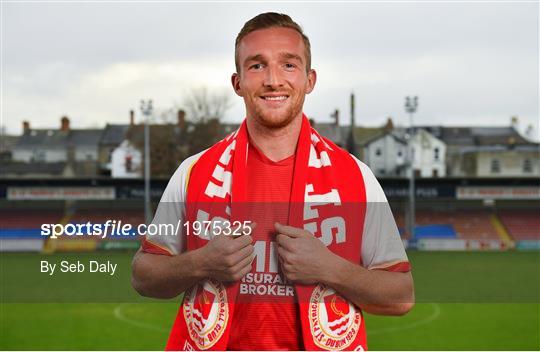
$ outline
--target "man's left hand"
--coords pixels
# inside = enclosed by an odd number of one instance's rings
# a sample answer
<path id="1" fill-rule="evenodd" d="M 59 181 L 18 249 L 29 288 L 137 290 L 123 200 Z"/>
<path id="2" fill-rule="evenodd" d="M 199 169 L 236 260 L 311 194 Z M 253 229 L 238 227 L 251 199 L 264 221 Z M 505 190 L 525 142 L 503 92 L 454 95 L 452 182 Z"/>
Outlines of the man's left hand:
<path id="1" fill-rule="evenodd" d="M 338 257 L 329 250 L 319 239 L 315 238 L 313 234 L 306 230 L 302 229 L 275 223 L 275 228 L 278 233 L 276 238 L 282 271 L 287 280 L 294 283 L 305 284 L 314 284 L 318 282 L 324 282 L 323 277 L 328 277 L 336 266 Z"/>

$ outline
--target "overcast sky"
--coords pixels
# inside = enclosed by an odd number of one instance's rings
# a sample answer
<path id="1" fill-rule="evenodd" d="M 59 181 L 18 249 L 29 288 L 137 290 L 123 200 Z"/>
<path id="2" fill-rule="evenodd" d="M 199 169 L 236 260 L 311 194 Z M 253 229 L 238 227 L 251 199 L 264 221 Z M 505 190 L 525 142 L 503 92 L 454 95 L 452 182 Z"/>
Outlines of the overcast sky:
<path id="1" fill-rule="evenodd" d="M 234 104 L 227 114 L 226 121 L 240 121 L 245 115 L 242 99 L 234 96 L 229 81 L 234 68 L 234 40 L 243 23 L 259 13 L 269 11 L 284 12 L 300 23 L 311 40 L 313 67 L 318 71 L 318 81 L 313 93 L 307 97 L 304 111 L 318 121 L 329 121 L 330 112 L 339 107 L 343 121 L 349 119 L 349 93 L 355 92 L 357 125 L 373 126 L 383 124 L 389 115 L 401 126 L 409 122 L 403 106 L 405 95 L 419 95 L 419 108 L 414 121 L 419 124 L 509 126 L 511 115 L 518 115 L 521 129 L 532 123 L 538 136 L 539 119 L 538 94 L 538 3 L 434 3 L 158 3 L 34 3 L 2 3 L 2 86 L 3 90 L 2 123 L 9 133 L 20 134 L 22 120 L 29 120 L 32 127 L 58 128 L 61 115 L 69 115 L 75 128 L 103 126 L 107 123 L 128 123 L 128 110 L 138 109 L 140 98 L 153 98 L 156 109 L 166 109 L 183 102 L 183 97 L 190 88 L 203 86 L 229 90 Z"/>

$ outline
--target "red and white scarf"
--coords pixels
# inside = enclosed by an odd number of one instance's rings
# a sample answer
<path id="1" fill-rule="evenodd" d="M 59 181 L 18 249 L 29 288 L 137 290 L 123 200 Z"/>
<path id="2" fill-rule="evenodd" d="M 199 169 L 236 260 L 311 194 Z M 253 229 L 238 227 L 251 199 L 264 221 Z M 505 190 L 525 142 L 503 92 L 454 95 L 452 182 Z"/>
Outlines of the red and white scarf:
<path id="1" fill-rule="evenodd" d="M 361 245 L 365 210 L 366 194 L 363 180 L 359 167 L 350 154 L 319 135 L 310 125 L 304 115 L 296 152 L 288 225 L 308 230 L 321 240 L 332 252 L 357 264 L 361 263 Z M 246 165 L 249 139 L 245 120 L 238 130 L 206 151 L 192 168 L 187 189 L 186 221 L 250 221 L 244 217 L 247 195 Z M 208 279 L 199 283 L 186 292 L 166 347 L 167 350 L 226 350 L 234 312 L 235 301 L 239 291 L 239 282 L 223 283 Z M 367 348 L 364 319 L 359 308 L 349 302 L 331 288 L 322 284 L 312 285 L 294 285 L 299 305 L 304 348 L 308 350 L 358 350 Z M 204 246 L 210 240 L 208 236 L 197 236 L 187 234 L 187 251 Z"/>

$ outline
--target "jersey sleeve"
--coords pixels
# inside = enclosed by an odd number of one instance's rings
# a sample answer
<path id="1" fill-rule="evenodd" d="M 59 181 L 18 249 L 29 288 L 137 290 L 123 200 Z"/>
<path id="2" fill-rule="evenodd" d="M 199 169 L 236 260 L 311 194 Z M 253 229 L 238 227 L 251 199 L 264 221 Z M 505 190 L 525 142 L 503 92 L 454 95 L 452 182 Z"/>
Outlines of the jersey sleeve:
<path id="1" fill-rule="evenodd" d="M 168 255 L 176 255 L 185 251 L 185 242 L 183 230 L 183 226 L 185 215 L 185 203 L 187 186 L 191 169 L 197 160 L 201 153 L 185 159 L 175 172 L 169 181 L 165 190 L 161 198 L 151 224 L 142 242 L 142 251 L 153 254 Z"/>
<path id="2" fill-rule="evenodd" d="M 397 226 L 387 199 L 380 184 L 368 166 L 356 159 L 361 171 L 364 181 L 366 192 L 366 211 L 362 239 L 361 250 L 362 266 L 368 269 L 377 269 L 398 272 L 409 272 L 411 269 Z"/>

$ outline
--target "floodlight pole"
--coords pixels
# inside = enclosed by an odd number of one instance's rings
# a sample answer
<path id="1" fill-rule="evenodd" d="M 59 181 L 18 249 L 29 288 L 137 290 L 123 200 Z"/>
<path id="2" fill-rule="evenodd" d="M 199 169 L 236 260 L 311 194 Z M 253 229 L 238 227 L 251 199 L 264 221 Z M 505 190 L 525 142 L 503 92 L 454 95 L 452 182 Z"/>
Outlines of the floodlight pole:
<path id="1" fill-rule="evenodd" d="M 409 190 L 409 212 L 408 231 L 411 237 L 414 237 L 415 219 L 415 172 L 414 168 L 415 152 L 413 144 L 415 135 L 413 114 L 416 112 L 418 105 L 418 96 L 411 97 L 407 96 L 405 99 L 405 109 L 408 114 L 409 112 L 410 121 L 409 146 L 409 163 L 410 167 Z"/>
<path id="2" fill-rule="evenodd" d="M 150 191 L 150 144 L 149 117 L 151 116 L 153 107 L 152 106 L 152 100 L 141 100 L 141 113 L 145 116 L 144 137 L 144 170 L 145 192 L 145 197 L 144 201 L 145 209 L 145 220 L 146 224 L 150 224 L 152 219 L 150 203 L 151 202 Z"/>

